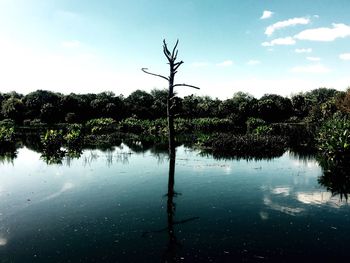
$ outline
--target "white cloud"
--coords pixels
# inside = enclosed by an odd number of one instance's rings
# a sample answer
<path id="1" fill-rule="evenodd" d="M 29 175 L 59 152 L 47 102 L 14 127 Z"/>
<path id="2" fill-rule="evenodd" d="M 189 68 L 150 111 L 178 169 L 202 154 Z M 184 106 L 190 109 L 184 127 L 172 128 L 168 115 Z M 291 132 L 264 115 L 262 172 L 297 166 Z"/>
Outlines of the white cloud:
<path id="1" fill-rule="evenodd" d="M 293 45 L 297 42 L 291 37 L 287 37 L 283 38 L 278 38 L 273 40 L 269 42 L 264 42 L 263 41 L 262 46 L 269 47 L 277 45 Z"/>
<path id="2" fill-rule="evenodd" d="M 265 31 L 265 34 L 269 36 L 273 34 L 273 32 L 279 29 L 285 28 L 286 27 L 298 25 L 298 24 L 305 25 L 309 23 L 310 23 L 310 19 L 300 17 L 302 18 L 294 18 L 282 21 L 280 21 L 267 27 Z"/>
<path id="3" fill-rule="evenodd" d="M 322 59 L 319 57 L 307 57 L 306 59 L 310 61 L 319 61 Z"/>
<path id="4" fill-rule="evenodd" d="M 257 65 L 261 63 L 261 61 L 257 60 L 249 60 L 247 63 L 247 65 L 251 65 L 252 66 Z"/>
<path id="5" fill-rule="evenodd" d="M 209 63 L 207 62 L 194 62 L 190 65 L 193 67 L 197 67 L 195 68 L 201 67 L 205 67 L 209 66 Z"/>
<path id="6" fill-rule="evenodd" d="M 330 72 L 330 69 L 325 66 L 321 64 L 317 64 L 317 65 L 298 66 L 292 68 L 290 71 L 294 73 L 316 73 L 314 74 L 321 73 L 326 73 Z"/>
<path id="7" fill-rule="evenodd" d="M 224 67 L 232 66 L 233 65 L 233 61 L 231 60 L 228 60 L 224 61 L 215 65 L 219 66 Z"/>
<path id="8" fill-rule="evenodd" d="M 305 30 L 301 32 L 294 36 L 297 39 L 301 40 L 320 41 L 333 41 L 338 38 L 344 38 L 350 36 L 350 26 L 343 24 L 339 24 L 333 23 L 331 28 L 324 27 L 320 28 L 311 29 Z"/>
<path id="9" fill-rule="evenodd" d="M 73 40 L 71 41 L 64 41 L 60 44 L 64 47 L 67 48 L 77 48 L 81 46 L 81 43 L 77 40 Z"/>
<path id="10" fill-rule="evenodd" d="M 339 57 L 341 60 L 350 60 L 350 53 L 342 53 L 344 54 L 340 54 Z"/>
<path id="11" fill-rule="evenodd" d="M 274 12 L 267 10 L 265 10 L 260 18 L 261 19 L 266 19 L 271 17 L 274 13 Z"/>
<path id="12" fill-rule="evenodd" d="M 298 53 L 311 53 L 312 51 L 312 49 L 310 48 L 302 48 L 298 49 L 295 49 L 295 52 Z"/>

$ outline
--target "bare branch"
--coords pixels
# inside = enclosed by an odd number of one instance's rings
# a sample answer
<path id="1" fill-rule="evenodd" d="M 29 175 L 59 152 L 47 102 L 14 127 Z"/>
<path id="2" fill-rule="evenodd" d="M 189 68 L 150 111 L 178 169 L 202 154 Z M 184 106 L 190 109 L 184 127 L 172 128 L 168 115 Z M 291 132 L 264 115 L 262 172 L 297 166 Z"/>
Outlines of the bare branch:
<path id="1" fill-rule="evenodd" d="M 190 87 L 195 89 L 199 89 L 201 88 L 192 85 L 184 84 L 176 84 L 174 85 L 173 86 L 173 87 L 177 87 L 182 86 Z"/>
<path id="2" fill-rule="evenodd" d="M 155 76 L 160 77 L 168 81 L 169 81 L 169 78 L 166 77 L 158 74 L 153 73 L 146 71 L 149 69 L 147 68 L 143 68 L 141 69 L 144 73 L 149 74 Z"/>
<path id="3" fill-rule="evenodd" d="M 174 70 L 176 71 L 181 65 L 182 64 L 185 62 L 181 61 L 174 64 Z"/>
<path id="4" fill-rule="evenodd" d="M 167 58 L 169 62 L 170 62 L 172 58 L 171 55 L 170 51 L 168 50 L 167 45 L 165 41 L 165 38 L 163 41 L 163 52 L 164 54 Z"/>
<path id="5" fill-rule="evenodd" d="M 174 61 L 176 61 L 178 53 L 178 51 L 177 49 L 174 57 L 173 56 Z"/>
<path id="6" fill-rule="evenodd" d="M 173 66 L 176 66 L 185 62 L 181 61 L 173 64 L 175 65 Z"/>
<path id="7" fill-rule="evenodd" d="M 178 38 L 172 52 L 172 57 L 173 59 L 175 55 L 175 51 L 179 42 Z"/>
<path id="8" fill-rule="evenodd" d="M 163 52 L 166 57 L 170 63 L 171 60 L 171 57 L 168 55 L 167 50 L 164 46 Z M 169 64 L 169 63 L 168 62 L 168 64 Z"/>
<path id="9" fill-rule="evenodd" d="M 164 52 L 165 50 L 169 57 L 170 55 L 171 57 L 171 54 L 167 47 L 167 45 L 165 39 L 163 41 L 163 46 Z"/>

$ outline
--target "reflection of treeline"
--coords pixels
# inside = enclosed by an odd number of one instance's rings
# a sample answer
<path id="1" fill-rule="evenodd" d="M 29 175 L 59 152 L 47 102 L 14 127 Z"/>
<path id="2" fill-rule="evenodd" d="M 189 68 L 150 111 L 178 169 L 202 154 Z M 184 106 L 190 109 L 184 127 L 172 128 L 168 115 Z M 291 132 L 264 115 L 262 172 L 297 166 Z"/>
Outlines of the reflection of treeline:
<path id="1" fill-rule="evenodd" d="M 129 134 L 114 132 L 110 132 L 110 129 L 105 130 L 95 129 L 92 134 L 91 127 L 87 127 L 79 124 L 70 124 L 58 129 L 48 129 L 44 131 L 35 131 L 18 132 L 15 134 L 12 127 L 1 130 L 11 135 L 4 145 L 3 143 L 0 148 L 0 161 L 5 162 L 11 161 L 17 157 L 17 149 L 24 146 L 29 149 L 42 154 L 41 157 L 49 164 L 62 163 L 63 158 L 70 159 L 79 158 L 83 152 L 83 150 L 96 149 L 106 152 L 113 152 L 116 147 L 121 147 L 122 142 L 134 152 L 144 152 L 149 151 L 157 155 L 167 153 L 167 141 L 165 137 L 145 136 L 141 135 Z"/>
<path id="2" fill-rule="evenodd" d="M 91 119 L 102 118 L 111 118 L 118 121 L 131 117 L 143 120 L 153 120 L 166 117 L 166 108 L 167 90 L 154 90 L 149 93 L 144 91 L 138 90 L 125 97 L 121 95 L 116 96 L 111 92 L 105 92 L 97 94 L 73 94 L 65 95 L 48 91 L 39 90 L 26 95 L 22 95 L 14 92 L 10 93 L 0 93 L 0 119 L 13 119 L 19 124 L 39 126 L 43 123 L 49 124 L 58 123 L 83 123 Z M 203 97 L 192 95 L 181 98 L 176 96 L 174 105 L 177 116 L 185 119 L 200 118 L 213 118 L 228 119 L 237 126 L 244 126 L 249 117 L 259 118 L 267 122 L 303 121 L 314 121 L 332 114 L 337 108 L 349 113 L 349 92 L 340 92 L 333 89 L 320 88 L 309 92 L 295 95 L 290 98 L 272 94 L 267 94 L 258 99 L 248 94 L 240 92 L 234 94 L 232 98 L 224 100 L 214 99 L 207 96 Z"/>
<path id="3" fill-rule="evenodd" d="M 323 170 L 323 174 L 319 177 L 318 182 L 334 195 L 339 195 L 341 200 L 343 198 L 348 201 L 348 196 L 350 193 L 350 164 L 349 159 L 335 160 L 328 159 L 323 156 L 319 156 L 319 162 Z"/>

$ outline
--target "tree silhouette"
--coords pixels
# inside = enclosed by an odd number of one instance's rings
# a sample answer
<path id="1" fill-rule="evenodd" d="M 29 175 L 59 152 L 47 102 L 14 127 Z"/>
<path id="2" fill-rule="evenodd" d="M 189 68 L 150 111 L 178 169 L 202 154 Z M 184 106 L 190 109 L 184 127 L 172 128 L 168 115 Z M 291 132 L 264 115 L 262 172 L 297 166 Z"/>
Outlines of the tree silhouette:
<path id="1" fill-rule="evenodd" d="M 175 76 L 179 68 L 184 62 L 182 61 L 176 62 L 178 53 L 177 47 L 179 41 L 177 40 L 175 45 L 170 53 L 165 40 L 163 40 L 163 52 L 166 57 L 168 61 L 169 67 L 170 72 L 168 77 L 162 75 L 149 72 L 147 68 L 142 68 L 142 71 L 147 74 L 162 78 L 168 81 L 168 85 L 167 108 L 168 131 L 169 151 L 169 155 L 170 159 L 175 159 L 175 141 L 174 118 L 174 97 L 175 99 L 174 89 L 175 87 L 184 86 L 192 88 L 199 89 L 198 87 L 192 85 L 184 84 L 186 83 L 180 84 L 174 84 Z"/>

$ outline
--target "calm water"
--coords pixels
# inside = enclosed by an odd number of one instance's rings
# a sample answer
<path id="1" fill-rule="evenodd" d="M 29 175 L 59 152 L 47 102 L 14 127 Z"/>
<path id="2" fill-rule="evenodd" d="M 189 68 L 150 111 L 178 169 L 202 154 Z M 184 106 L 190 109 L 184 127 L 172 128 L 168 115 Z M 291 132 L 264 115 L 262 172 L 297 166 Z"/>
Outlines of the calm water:
<path id="1" fill-rule="evenodd" d="M 288 260 L 293 261 L 332 261 L 347 257 L 347 251 L 350 240 L 350 210 L 348 204 L 338 196 L 333 196 L 316 181 L 323 172 L 314 159 L 299 159 L 287 152 L 281 158 L 259 161 L 233 160 L 216 160 L 209 156 L 202 156 L 197 152 L 184 147 L 178 147 L 175 174 L 175 196 L 168 195 L 169 162 L 165 154 L 148 151 L 137 154 L 124 145 L 112 151 L 85 150 L 79 159 L 66 160 L 60 165 L 48 165 L 40 159 L 40 154 L 24 148 L 18 150 L 18 157 L 11 163 L 0 163 L 0 262 L 165 262 L 210 262 L 255 261 L 260 262 Z"/>

